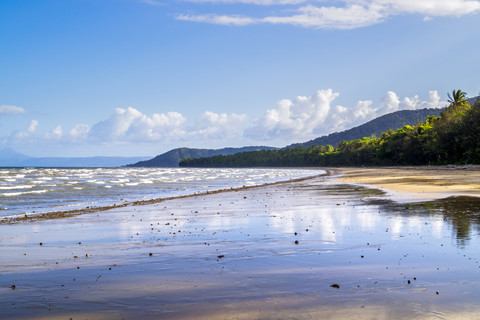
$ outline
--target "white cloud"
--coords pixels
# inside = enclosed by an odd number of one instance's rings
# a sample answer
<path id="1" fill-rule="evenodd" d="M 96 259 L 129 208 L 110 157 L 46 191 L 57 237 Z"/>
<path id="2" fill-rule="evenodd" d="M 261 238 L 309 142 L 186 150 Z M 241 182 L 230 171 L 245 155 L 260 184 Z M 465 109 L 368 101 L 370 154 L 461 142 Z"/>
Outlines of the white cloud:
<path id="1" fill-rule="evenodd" d="M 25 113 L 25 110 L 21 107 L 16 106 L 12 105 L 1 105 L 0 108 L 0 114 L 20 114 Z"/>
<path id="2" fill-rule="evenodd" d="M 421 100 L 417 94 L 411 98 L 405 97 L 400 103 L 398 109 L 401 110 L 412 110 L 426 108 L 439 108 L 447 106 L 447 102 L 442 101 L 437 91 L 429 91 L 429 99 L 426 101 Z"/>
<path id="3" fill-rule="evenodd" d="M 399 110 L 413 110 L 417 109 L 417 105 L 421 104 L 422 102 L 417 94 L 411 98 L 407 97 L 406 97 L 401 101 L 399 106 Z"/>
<path id="4" fill-rule="evenodd" d="M 377 109 L 373 108 L 372 106 L 373 102 L 369 100 L 365 100 L 367 101 L 359 101 L 353 111 L 353 119 L 363 121 L 368 119 L 369 120 L 373 118 L 376 114 Z"/>
<path id="5" fill-rule="evenodd" d="M 196 128 L 189 133 L 189 136 L 193 138 L 199 136 L 205 139 L 221 139 L 235 135 L 241 135 L 243 130 L 243 124 L 247 119 L 247 115 L 233 113 L 230 115 L 223 113 L 219 114 L 207 111 L 197 120 Z"/>
<path id="6" fill-rule="evenodd" d="M 299 96 L 293 101 L 286 99 L 280 100 L 275 108 L 266 111 L 264 117 L 255 121 L 245 132 L 245 137 L 257 140 L 275 140 L 284 142 L 285 144 L 302 139 L 309 139 L 334 132 L 344 130 L 366 122 L 385 114 L 401 110 L 425 108 L 436 108 L 445 107 L 447 103 L 441 101 L 437 91 L 429 91 L 429 100 L 423 101 L 417 95 L 412 98 L 406 97 L 400 100 L 394 91 L 388 91 L 376 107 L 371 99 L 358 101 L 354 107 L 350 108 L 338 105 L 333 107 L 332 103 L 340 95 L 331 89 L 318 91 L 310 97 Z"/>
<path id="7" fill-rule="evenodd" d="M 260 0 L 193 0 L 190 2 L 231 3 L 238 3 L 264 5 L 299 5 L 292 10 L 286 11 L 294 13 L 287 15 L 272 15 L 261 18 L 238 15 L 224 15 L 215 13 L 204 15 L 177 15 L 177 19 L 182 20 L 224 25 L 242 26 L 261 23 L 278 24 L 287 24 L 312 28 L 335 29 L 350 29 L 368 26 L 380 23 L 392 16 L 410 14 L 423 15 L 426 22 L 434 17 L 449 16 L 460 16 L 480 12 L 480 1 L 474 0 L 351 0 L 338 1 L 344 6 L 326 6 L 308 4 L 304 6 L 305 1 L 285 0 L 286 1 Z"/>
<path id="8" fill-rule="evenodd" d="M 381 100 L 380 107 L 379 111 L 384 114 L 394 112 L 399 110 L 400 101 L 398 97 L 395 92 L 391 91 L 388 91 L 384 98 Z"/>
<path id="9" fill-rule="evenodd" d="M 89 139 L 97 141 L 126 141 L 147 140 L 147 141 L 158 140 L 167 137 L 173 138 L 177 135 L 183 135 L 181 127 L 186 120 L 180 113 L 174 112 L 169 112 L 165 114 L 154 114 L 150 117 L 131 107 L 125 109 L 121 108 L 117 108 L 112 116 L 107 120 L 99 122 L 92 127 L 88 134 Z"/>
<path id="10" fill-rule="evenodd" d="M 253 125 L 245 131 L 245 136 L 256 139 L 269 139 L 295 137 L 310 136 L 317 127 L 324 123 L 331 109 L 331 103 L 340 94 L 333 92 L 332 88 L 327 90 L 320 90 L 310 97 L 299 96 L 293 101 L 285 99 L 279 101 L 275 109 L 266 110 L 264 118 L 255 121 Z"/>
<path id="11" fill-rule="evenodd" d="M 306 0 L 182 0 L 186 2 L 197 3 L 206 3 L 229 4 L 233 4 L 237 3 L 246 4 L 251 4 L 267 6 L 272 5 L 285 5 L 298 4 L 306 2 Z"/>
<path id="12" fill-rule="evenodd" d="M 431 108 L 436 108 L 445 107 L 446 103 L 447 102 L 442 102 L 440 97 L 438 93 L 438 91 L 429 91 L 429 99 L 427 102 L 427 103 L 426 107 Z"/>
<path id="13" fill-rule="evenodd" d="M 166 6 L 166 4 L 165 3 L 153 0 L 144 0 L 140 1 L 142 2 L 149 5 L 156 6 Z"/>
<path id="14" fill-rule="evenodd" d="M 349 108 L 338 105 L 333 107 L 329 113 L 328 121 L 326 122 L 332 124 L 333 127 L 329 133 L 345 128 L 351 123 L 350 117 L 352 112 Z M 318 135 L 326 135 L 324 126 L 320 126 L 313 131 Z"/>
<path id="15" fill-rule="evenodd" d="M 375 3 L 380 6 L 389 8 L 392 14 L 401 14 L 405 13 L 416 14 L 420 14 L 430 16 L 459 16 L 472 13 L 480 10 L 480 2 L 473 0 L 420 0 L 422 1 L 414 0 L 373 0 L 372 3 Z"/>
<path id="16" fill-rule="evenodd" d="M 36 135 L 35 135 L 37 128 L 39 124 L 37 120 L 31 120 L 27 128 L 23 130 L 17 130 L 13 132 L 5 139 L 7 143 L 8 144 L 12 145 L 18 143 L 35 143 L 36 139 Z"/>
<path id="17" fill-rule="evenodd" d="M 349 29 L 367 26 L 381 22 L 386 16 L 380 8 L 375 8 L 354 4 L 343 7 L 320 7 L 309 5 L 298 9 L 298 14 L 280 17 L 276 16 L 267 17 L 263 19 L 263 22 L 274 24 L 290 24 L 305 27 L 332 29 Z"/>
<path id="18" fill-rule="evenodd" d="M 234 113 L 229 115 L 225 113 L 219 114 L 207 111 L 198 119 L 193 127 L 187 129 L 187 119 L 181 114 L 177 112 L 169 112 L 160 114 L 146 115 L 134 108 L 129 107 L 125 109 L 121 108 L 117 108 L 114 113 L 109 119 L 96 123 L 90 130 L 86 127 L 81 127 L 81 135 L 86 136 L 88 140 L 99 142 L 132 142 L 179 141 L 203 141 L 207 139 L 223 140 L 233 135 L 241 135 L 246 116 Z"/>
<path id="19" fill-rule="evenodd" d="M 138 118 L 133 119 L 123 137 L 121 136 L 118 138 L 123 138 L 130 141 L 156 141 L 167 138 L 174 140 L 184 135 L 184 131 L 182 127 L 186 120 L 179 112 L 169 112 L 164 114 L 154 114 L 150 117 L 141 113 Z"/>
<path id="20" fill-rule="evenodd" d="M 73 142 L 86 142 L 89 130 L 90 130 L 90 126 L 83 124 L 77 124 L 75 127 L 68 131 L 65 131 L 62 126 L 63 125 L 58 125 L 53 129 L 43 134 L 43 139 L 49 141 L 54 141 L 70 143 Z M 35 129 L 29 132 L 33 134 L 36 130 Z M 36 138 L 40 140 L 39 136 Z"/>
<path id="21" fill-rule="evenodd" d="M 61 125 L 58 125 L 57 127 L 50 131 L 45 134 L 45 139 L 50 140 L 58 140 L 62 139 L 63 135 L 63 130 Z"/>
<path id="22" fill-rule="evenodd" d="M 79 141 L 86 140 L 88 136 L 88 132 L 90 131 L 90 126 L 85 124 L 78 124 L 68 132 L 72 140 L 75 141 Z"/>
<path id="23" fill-rule="evenodd" d="M 36 120 L 32 120 L 29 125 L 28 129 L 27 130 L 28 133 L 35 133 L 37 126 L 38 128 L 39 122 Z"/>
<path id="24" fill-rule="evenodd" d="M 188 128 L 186 118 L 178 112 L 156 113 L 149 116 L 132 107 L 126 108 L 117 108 L 109 118 L 98 122 L 92 126 L 85 124 L 78 124 L 70 130 L 66 130 L 60 125 L 43 134 L 37 134 L 38 121 L 32 120 L 26 130 L 18 130 L 10 134 L 7 139 L 11 143 L 26 144 L 36 142 L 78 143 L 95 145 L 123 143 L 155 143 L 159 142 L 170 144 L 177 142 L 198 143 L 228 143 L 226 139 L 241 137 L 247 117 L 245 114 L 235 114 L 217 113 L 206 111 Z"/>
<path id="25" fill-rule="evenodd" d="M 236 16 L 218 15 L 210 14 L 208 15 L 179 15 L 176 17 L 178 21 L 179 20 L 197 22 L 201 22 L 213 24 L 235 26 L 243 26 L 258 23 L 257 19 L 246 17 Z"/>

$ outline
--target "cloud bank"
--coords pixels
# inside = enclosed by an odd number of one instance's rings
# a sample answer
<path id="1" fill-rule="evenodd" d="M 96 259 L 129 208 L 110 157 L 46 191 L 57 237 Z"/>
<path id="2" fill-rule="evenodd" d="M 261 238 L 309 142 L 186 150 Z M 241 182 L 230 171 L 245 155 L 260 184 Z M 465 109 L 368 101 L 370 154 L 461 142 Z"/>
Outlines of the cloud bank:
<path id="1" fill-rule="evenodd" d="M 317 90 L 312 96 L 298 96 L 293 99 L 280 99 L 273 108 L 267 109 L 261 118 L 249 121 L 247 115 L 234 113 L 215 113 L 207 110 L 197 118 L 190 121 L 183 115 L 177 112 L 156 113 L 148 115 L 132 107 L 115 109 L 111 116 L 92 125 L 78 124 L 70 129 L 65 129 L 61 124 L 44 133 L 38 132 L 39 122 L 33 119 L 26 128 L 12 132 L 8 137 L 4 138 L 5 144 L 14 147 L 18 145 L 66 144 L 70 146 L 100 146 L 111 147 L 117 145 L 126 145 L 134 147 L 144 145 L 177 147 L 184 145 L 203 147 L 242 145 L 271 145 L 284 146 L 294 142 L 311 139 L 334 132 L 341 131 L 364 123 L 384 114 L 402 110 L 445 107 L 447 103 L 441 100 L 437 91 L 430 91 L 428 100 L 422 100 L 417 96 L 400 98 L 394 91 L 388 91 L 379 101 L 361 100 L 350 108 L 333 103 L 341 94 L 331 89 Z"/>
<path id="2" fill-rule="evenodd" d="M 283 24 L 299 26 L 308 28 L 331 29 L 352 29 L 374 25 L 382 22 L 393 16 L 410 14 L 423 16 L 426 22 L 434 17 L 459 16 L 480 12 L 480 1 L 474 0 L 354 0 L 335 1 L 340 5 L 323 5 L 324 1 L 277 0 L 190 0 L 187 2 L 218 4 L 237 4 L 271 6 L 275 8 L 271 15 L 260 17 L 249 16 L 236 14 L 232 15 L 226 15 L 217 13 L 203 14 L 180 14 L 176 16 L 177 20 L 189 21 L 232 26 L 242 26 L 256 24 Z M 284 15 L 276 15 L 279 6 L 285 6 Z M 222 8 L 217 6 L 218 10 Z"/>
<path id="3" fill-rule="evenodd" d="M 424 101 L 417 96 L 400 99 L 395 92 L 389 90 L 376 107 L 371 99 L 358 101 L 354 107 L 350 108 L 338 105 L 333 105 L 333 101 L 340 95 L 331 89 L 317 91 L 313 96 L 299 96 L 292 100 L 286 99 L 279 101 L 274 109 L 267 110 L 262 118 L 255 121 L 245 132 L 246 137 L 258 140 L 291 140 L 292 136 L 298 139 L 308 139 L 347 129 L 364 123 L 385 114 L 401 110 L 412 110 L 426 108 L 438 108 L 445 107 L 447 103 L 442 101 L 437 91 L 430 91 L 428 100 Z"/>
<path id="4" fill-rule="evenodd" d="M 70 130 L 66 130 L 60 125 L 42 135 L 36 134 L 37 121 L 33 120 L 27 130 L 16 131 L 10 135 L 10 140 L 17 142 L 22 138 L 26 138 L 40 140 L 49 141 L 87 143 L 91 144 L 144 143 L 187 141 L 201 141 L 224 140 L 234 136 L 241 136 L 247 116 L 243 114 L 235 114 L 217 113 L 206 111 L 199 117 L 194 125 L 188 126 L 186 118 L 178 112 L 156 113 L 151 115 L 147 115 L 132 107 L 117 108 L 109 118 L 98 122 L 91 126 L 87 124 L 78 124 Z"/>

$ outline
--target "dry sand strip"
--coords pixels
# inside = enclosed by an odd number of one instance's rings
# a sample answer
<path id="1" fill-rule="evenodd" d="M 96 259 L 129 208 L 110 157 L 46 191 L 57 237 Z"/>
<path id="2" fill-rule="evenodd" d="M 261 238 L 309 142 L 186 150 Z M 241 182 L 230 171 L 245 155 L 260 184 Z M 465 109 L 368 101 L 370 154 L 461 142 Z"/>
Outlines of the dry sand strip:
<path id="1" fill-rule="evenodd" d="M 363 185 L 378 188 L 388 193 L 394 200 L 401 201 L 415 201 L 430 200 L 444 198 L 451 196 L 473 196 L 480 197 L 480 166 L 466 165 L 468 166 L 453 166 L 431 166 L 409 167 L 385 167 L 337 168 L 341 173 L 337 180 L 342 183 Z"/>

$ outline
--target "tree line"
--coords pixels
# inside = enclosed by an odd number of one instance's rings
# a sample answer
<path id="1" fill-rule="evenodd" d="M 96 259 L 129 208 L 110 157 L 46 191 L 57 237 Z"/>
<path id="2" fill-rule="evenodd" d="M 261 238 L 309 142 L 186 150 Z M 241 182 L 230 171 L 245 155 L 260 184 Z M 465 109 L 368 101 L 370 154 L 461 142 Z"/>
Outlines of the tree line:
<path id="1" fill-rule="evenodd" d="M 324 166 L 358 166 L 391 165 L 396 166 L 405 165 L 480 164 L 480 102 L 478 98 L 473 104 L 468 103 L 466 93 L 460 90 L 454 90 L 449 96 L 449 105 L 438 117 L 429 116 L 426 121 L 412 126 L 406 125 L 396 130 L 389 130 L 378 137 L 373 136 L 339 143 L 337 147 L 330 145 L 323 146 L 299 147 L 287 149 L 244 152 L 226 156 L 221 155 L 207 158 L 192 158 L 184 159 L 180 162 L 180 166 L 187 167 L 273 167 Z"/>

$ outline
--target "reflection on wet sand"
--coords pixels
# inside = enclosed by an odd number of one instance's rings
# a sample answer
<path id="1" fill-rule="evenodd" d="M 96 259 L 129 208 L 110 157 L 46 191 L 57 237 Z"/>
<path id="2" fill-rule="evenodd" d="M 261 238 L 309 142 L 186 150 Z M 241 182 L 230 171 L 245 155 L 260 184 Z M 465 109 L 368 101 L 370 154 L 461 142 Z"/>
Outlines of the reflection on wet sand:
<path id="1" fill-rule="evenodd" d="M 472 234 L 480 234 L 480 198 L 476 197 L 460 196 L 453 196 L 446 198 L 422 202 L 404 203 L 400 204 L 395 202 L 386 200 L 380 201 L 371 201 L 372 204 L 380 205 L 384 211 L 393 215 L 412 217 L 422 215 L 430 215 L 435 218 L 434 223 L 438 229 L 442 229 L 443 223 L 447 223 L 453 232 L 452 237 L 457 240 L 458 246 L 466 246 L 472 238 Z M 439 235 L 442 233 L 437 231 Z"/>
<path id="2" fill-rule="evenodd" d="M 379 190 L 336 183 L 329 178 L 317 178 L 308 181 L 174 200 L 151 205 L 124 208 L 63 219 L 39 221 L 0 226 L 0 311 L 5 317 L 15 319 L 47 318 L 130 319 L 138 318 L 203 319 L 396 319 L 415 318 L 478 319 L 480 286 L 479 243 L 479 222 L 480 202 L 474 198 L 451 198 L 421 203 L 394 203 Z"/>

